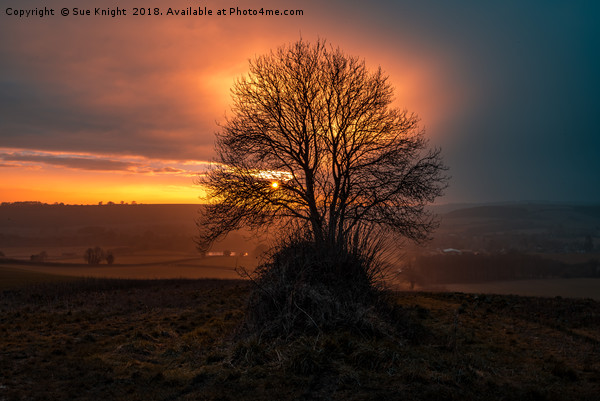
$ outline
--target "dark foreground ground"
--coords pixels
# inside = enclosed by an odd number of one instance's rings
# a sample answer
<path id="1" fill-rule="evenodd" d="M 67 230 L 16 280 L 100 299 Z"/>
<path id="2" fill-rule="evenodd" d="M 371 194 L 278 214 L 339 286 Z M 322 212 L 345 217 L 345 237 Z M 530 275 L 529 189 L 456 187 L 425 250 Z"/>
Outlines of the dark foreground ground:
<path id="1" fill-rule="evenodd" d="M 233 333 L 242 320 L 249 284 L 237 281 L 183 280 L 136 281 L 87 279 L 0 290 L 0 400 L 350 400 L 600 400 L 600 302 L 580 300 L 438 293 L 398 293 L 394 299 L 405 308 L 411 326 L 402 338 L 378 337 L 344 331 L 297 338 L 284 343 L 255 340 L 233 341 Z"/>

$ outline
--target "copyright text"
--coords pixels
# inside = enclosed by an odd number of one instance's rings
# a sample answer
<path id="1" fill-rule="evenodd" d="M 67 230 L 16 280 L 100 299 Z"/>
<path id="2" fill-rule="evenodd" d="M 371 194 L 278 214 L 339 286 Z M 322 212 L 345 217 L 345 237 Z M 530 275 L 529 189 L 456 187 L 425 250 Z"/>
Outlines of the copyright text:
<path id="1" fill-rule="evenodd" d="M 39 8 L 22 9 L 13 7 L 6 7 L 4 10 L 4 15 L 9 17 L 22 19 L 48 17 L 121 17 L 197 17 L 230 16 L 247 17 L 304 16 L 304 10 L 300 9 L 268 9 L 263 7 L 257 8 L 249 8 L 231 7 L 214 9 L 203 6 L 197 7 L 178 8 L 168 7 L 132 7 L 128 8 L 116 7 L 94 7 L 90 8 L 76 7 L 69 8 L 65 7 L 59 9 L 45 7 Z"/>

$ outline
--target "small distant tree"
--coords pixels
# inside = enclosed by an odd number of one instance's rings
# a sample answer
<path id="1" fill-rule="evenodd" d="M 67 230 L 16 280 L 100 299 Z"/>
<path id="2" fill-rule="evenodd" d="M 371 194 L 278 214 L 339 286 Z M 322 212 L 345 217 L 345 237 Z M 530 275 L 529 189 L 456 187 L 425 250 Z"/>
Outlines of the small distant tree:
<path id="1" fill-rule="evenodd" d="M 113 264 L 115 259 L 114 255 L 111 251 L 107 251 L 106 254 L 106 261 L 109 265 Z"/>
<path id="2" fill-rule="evenodd" d="M 34 262 L 42 262 L 42 263 L 46 261 L 48 257 L 48 255 L 46 251 L 42 251 L 42 252 L 30 256 L 30 260 Z"/>
<path id="3" fill-rule="evenodd" d="M 88 264 L 95 265 L 100 264 L 102 260 L 104 260 L 106 257 L 104 250 L 100 247 L 96 246 L 96 247 L 87 249 L 84 254 L 84 259 Z"/>

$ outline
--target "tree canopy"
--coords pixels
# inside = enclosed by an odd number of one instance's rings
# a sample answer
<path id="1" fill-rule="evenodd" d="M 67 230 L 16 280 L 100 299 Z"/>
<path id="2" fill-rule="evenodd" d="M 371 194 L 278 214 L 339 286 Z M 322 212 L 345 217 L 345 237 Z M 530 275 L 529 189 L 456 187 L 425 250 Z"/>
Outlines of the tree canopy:
<path id="1" fill-rule="evenodd" d="M 229 232 L 243 227 L 258 228 L 269 226 L 305 228 L 316 243 L 339 248 L 365 233 L 395 235 L 417 241 L 424 240 L 435 225 L 435 217 L 424 208 L 443 192 L 447 179 L 439 148 L 429 148 L 417 115 L 393 107 L 393 88 L 380 68 L 370 72 L 363 60 L 346 54 L 319 41 L 313 44 L 300 40 L 250 61 L 249 73 L 237 80 L 232 89 L 232 114 L 221 126 L 216 138 L 216 158 L 212 168 L 197 180 L 207 191 L 209 203 L 198 222 L 200 247 L 205 247 Z"/>

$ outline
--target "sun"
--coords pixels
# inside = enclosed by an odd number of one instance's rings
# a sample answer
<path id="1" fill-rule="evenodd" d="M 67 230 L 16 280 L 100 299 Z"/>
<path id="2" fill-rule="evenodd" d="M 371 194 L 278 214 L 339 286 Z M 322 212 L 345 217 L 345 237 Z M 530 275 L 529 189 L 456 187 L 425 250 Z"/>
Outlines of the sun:
<path id="1" fill-rule="evenodd" d="M 271 183 L 271 187 L 274 189 L 278 189 L 279 187 L 279 183 L 276 181 L 275 181 Z"/>

